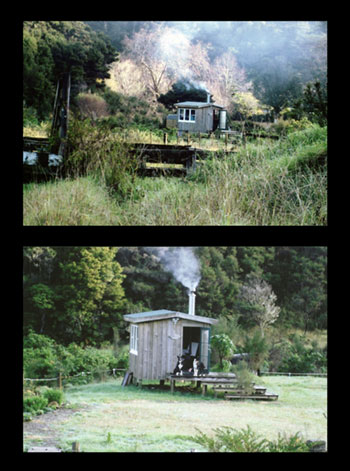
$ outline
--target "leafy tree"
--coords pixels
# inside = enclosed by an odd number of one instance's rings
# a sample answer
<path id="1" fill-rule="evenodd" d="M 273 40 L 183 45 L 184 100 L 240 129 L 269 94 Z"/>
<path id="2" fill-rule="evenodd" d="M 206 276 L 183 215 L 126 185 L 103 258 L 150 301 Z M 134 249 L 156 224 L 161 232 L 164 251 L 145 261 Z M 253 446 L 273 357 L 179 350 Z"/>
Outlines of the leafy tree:
<path id="1" fill-rule="evenodd" d="M 299 119 L 305 116 L 313 122 L 317 122 L 321 126 L 327 125 L 328 112 L 327 89 L 327 84 L 323 85 L 318 79 L 314 82 L 307 83 L 303 91 L 302 97 L 294 102 L 291 111 L 291 116 L 294 117 L 294 114 Z"/>
<path id="2" fill-rule="evenodd" d="M 53 106 L 57 80 L 69 71 L 71 72 L 72 92 L 73 96 L 77 94 L 81 85 L 91 88 L 96 88 L 104 87 L 104 80 L 109 77 L 108 65 L 117 59 L 116 51 L 111 45 L 107 37 L 100 33 L 93 32 L 90 27 L 82 22 L 56 21 L 24 21 L 23 28 L 23 96 L 26 106 L 33 107 L 37 112 L 40 120 L 47 118 Z"/>
<path id="3" fill-rule="evenodd" d="M 69 331 L 75 338 L 87 343 L 102 340 L 112 326 L 118 319 L 118 311 L 122 307 L 124 299 L 124 291 L 121 285 L 123 279 L 122 268 L 114 259 L 117 249 L 109 247 L 79 247 L 71 249 L 66 260 L 60 264 L 61 272 L 61 283 L 59 292 L 62 308 L 62 313 Z"/>
<path id="4" fill-rule="evenodd" d="M 221 316 L 228 317 L 235 313 L 235 308 L 236 298 L 239 288 L 239 283 L 238 278 L 240 270 L 236 255 L 236 247 L 200 247 L 197 252 L 201 262 L 201 271 L 202 277 L 197 290 L 196 311 L 200 315 L 217 318 Z"/>
<path id="5" fill-rule="evenodd" d="M 174 83 L 169 91 L 165 94 L 161 94 L 158 99 L 158 101 L 166 106 L 169 110 L 173 108 L 174 104 L 185 101 L 193 101 L 206 102 L 207 98 L 207 93 L 204 89 L 200 89 L 195 85 L 188 79 L 181 79 Z"/>
<path id="6" fill-rule="evenodd" d="M 31 300 L 33 305 L 33 309 L 38 311 L 40 318 L 41 316 L 40 325 L 40 334 L 44 333 L 46 318 L 49 313 L 53 310 L 55 305 L 54 302 L 55 294 L 52 288 L 42 283 L 38 283 L 31 286 L 29 292 L 31 296 Z"/>

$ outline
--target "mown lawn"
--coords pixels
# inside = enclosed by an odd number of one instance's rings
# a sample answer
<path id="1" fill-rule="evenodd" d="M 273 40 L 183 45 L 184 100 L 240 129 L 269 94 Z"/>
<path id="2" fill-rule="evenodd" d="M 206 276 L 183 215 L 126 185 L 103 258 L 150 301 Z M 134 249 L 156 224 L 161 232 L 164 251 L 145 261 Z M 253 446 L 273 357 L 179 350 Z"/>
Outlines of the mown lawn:
<path id="1" fill-rule="evenodd" d="M 303 438 L 327 440 L 327 378 L 289 377 L 265 377 L 258 380 L 258 384 L 265 384 L 268 390 L 279 394 L 278 401 L 271 402 L 249 401 L 226 401 L 221 398 L 216 399 L 210 394 L 206 397 L 189 393 L 177 392 L 173 395 L 167 391 L 139 389 L 134 386 L 122 388 L 118 379 L 102 383 L 71 387 L 65 391 L 66 404 L 77 411 L 53 426 L 61 448 L 70 451 L 73 441 L 78 441 L 83 452 L 187 452 L 194 448 L 198 451 L 207 451 L 191 439 L 200 430 L 210 436 L 216 427 L 227 426 L 241 429 L 249 425 L 251 429 L 269 439 L 276 439 L 279 433 L 289 436 L 299 432 Z M 28 436 L 24 438 L 25 448 L 34 443 Z M 36 443 L 40 442 L 40 437 L 36 436 Z"/>

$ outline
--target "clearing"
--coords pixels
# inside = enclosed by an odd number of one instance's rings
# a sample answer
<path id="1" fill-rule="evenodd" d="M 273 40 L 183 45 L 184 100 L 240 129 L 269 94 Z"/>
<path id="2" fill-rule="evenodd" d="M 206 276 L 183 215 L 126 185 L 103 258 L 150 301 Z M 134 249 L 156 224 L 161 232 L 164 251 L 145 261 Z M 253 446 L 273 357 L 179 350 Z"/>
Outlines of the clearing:
<path id="1" fill-rule="evenodd" d="M 250 401 L 226 401 L 220 398 L 214 399 L 210 394 L 205 397 L 191 393 L 176 392 L 173 396 L 169 392 L 156 389 L 139 389 L 133 385 L 122 389 L 119 379 L 101 383 L 70 387 L 65 392 L 66 408 L 37 417 L 33 421 L 24 423 L 24 448 L 27 449 L 31 446 L 56 446 L 67 451 L 72 450 L 72 442 L 79 441 L 81 451 L 90 452 L 185 452 L 192 450 L 207 451 L 191 440 L 199 430 L 210 435 L 216 427 L 228 426 L 240 429 L 249 425 L 253 430 L 269 439 L 276 439 L 279 433 L 289 436 L 299 431 L 304 439 L 314 439 L 327 440 L 327 378 L 293 377 L 259 377 L 259 384 L 263 384 L 279 395 L 278 401 L 268 402 Z"/>

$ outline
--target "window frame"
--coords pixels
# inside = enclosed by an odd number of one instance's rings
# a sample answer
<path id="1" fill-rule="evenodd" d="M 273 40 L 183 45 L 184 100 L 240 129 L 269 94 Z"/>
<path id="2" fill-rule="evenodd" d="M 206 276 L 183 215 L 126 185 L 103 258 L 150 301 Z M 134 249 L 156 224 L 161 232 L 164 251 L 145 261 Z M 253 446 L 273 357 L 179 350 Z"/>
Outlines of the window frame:
<path id="1" fill-rule="evenodd" d="M 183 122 L 194 123 L 196 122 L 196 109 L 192 108 L 179 108 L 179 119 L 178 117 L 179 122 Z M 186 116 L 187 114 L 187 118 L 186 120 Z"/>
<path id="2" fill-rule="evenodd" d="M 131 324 L 130 331 L 130 353 L 137 355 L 138 355 L 138 326 L 135 324 Z"/>

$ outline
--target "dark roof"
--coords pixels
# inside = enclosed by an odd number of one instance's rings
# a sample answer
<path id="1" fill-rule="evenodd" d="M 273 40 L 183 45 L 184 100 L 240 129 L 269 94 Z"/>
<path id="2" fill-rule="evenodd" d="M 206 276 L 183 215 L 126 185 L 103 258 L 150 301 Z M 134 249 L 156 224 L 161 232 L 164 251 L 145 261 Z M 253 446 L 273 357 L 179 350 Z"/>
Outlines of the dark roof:
<path id="1" fill-rule="evenodd" d="M 138 313 L 127 314 L 123 316 L 126 321 L 135 323 L 160 320 L 169 319 L 176 317 L 187 320 L 190 320 L 196 322 L 212 324 L 216 324 L 218 321 L 215 319 L 194 315 L 192 315 L 176 311 L 166 310 L 162 310 L 150 311 Z"/>

